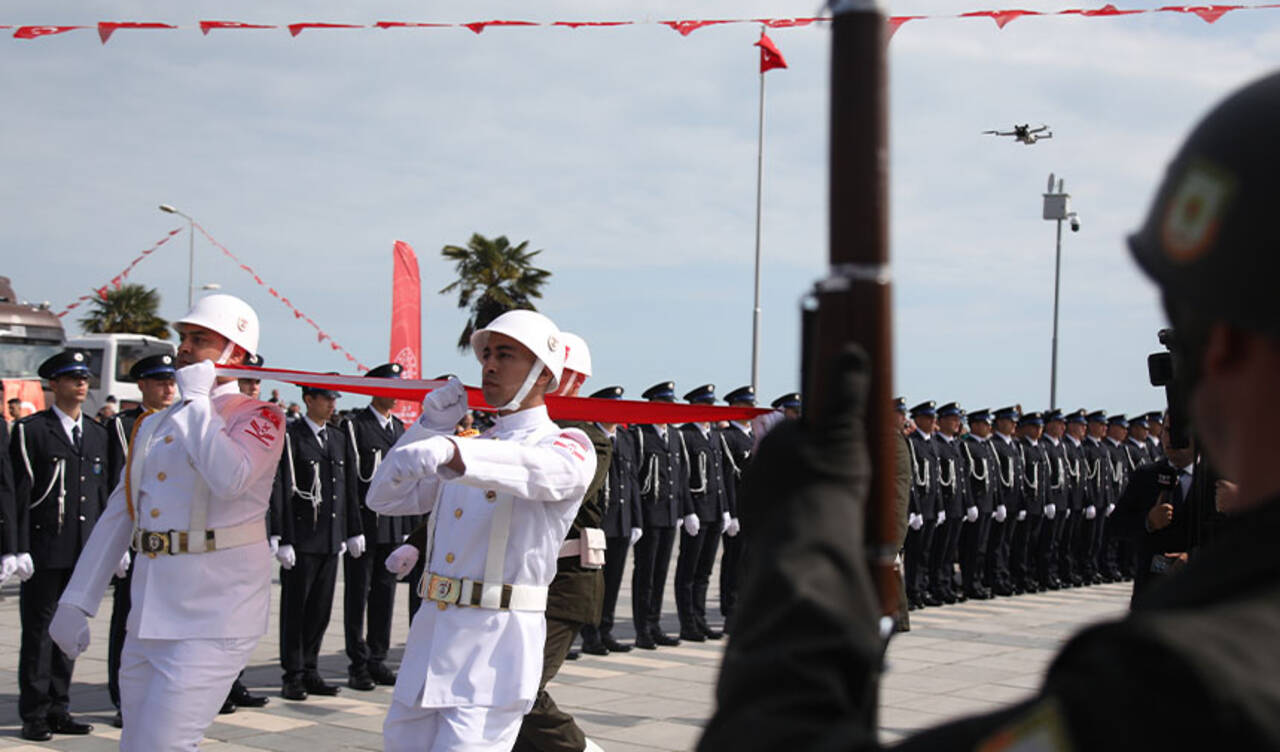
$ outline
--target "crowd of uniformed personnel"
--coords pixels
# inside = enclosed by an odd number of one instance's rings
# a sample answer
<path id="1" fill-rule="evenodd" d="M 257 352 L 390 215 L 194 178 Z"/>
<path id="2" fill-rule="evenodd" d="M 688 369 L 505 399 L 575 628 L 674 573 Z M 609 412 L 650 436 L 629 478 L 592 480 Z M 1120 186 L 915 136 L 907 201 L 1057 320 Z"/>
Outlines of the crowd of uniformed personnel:
<path id="1" fill-rule="evenodd" d="M 956 403 L 923 402 L 909 409 L 900 397 L 896 402 L 908 448 L 911 471 L 907 532 L 903 550 L 903 570 L 910 609 L 951 603 L 1133 579 L 1136 562 L 1128 536 L 1111 532 L 1107 523 L 1135 470 L 1163 459 L 1163 412 L 1156 411 L 1130 418 L 1100 410 L 1024 412 L 1017 406 L 966 412 Z"/>

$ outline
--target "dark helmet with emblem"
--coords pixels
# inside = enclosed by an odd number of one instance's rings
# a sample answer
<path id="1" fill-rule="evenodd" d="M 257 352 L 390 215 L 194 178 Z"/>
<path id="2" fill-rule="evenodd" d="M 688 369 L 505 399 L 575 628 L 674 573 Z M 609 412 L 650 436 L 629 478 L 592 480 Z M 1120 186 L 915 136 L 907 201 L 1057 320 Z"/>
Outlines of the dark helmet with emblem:
<path id="1" fill-rule="evenodd" d="M 1136 262 L 1160 287 L 1179 342 L 1193 354 L 1199 351 L 1210 323 L 1223 322 L 1280 339 L 1280 310 L 1273 302 L 1274 281 L 1280 272 L 1280 225 L 1274 217 L 1280 151 L 1275 146 L 1276 133 L 1280 131 L 1280 74 L 1272 74 L 1233 93 L 1198 124 L 1170 165 L 1144 226 L 1128 240 Z M 1194 369 L 1198 363 L 1194 355 L 1183 362 Z"/>

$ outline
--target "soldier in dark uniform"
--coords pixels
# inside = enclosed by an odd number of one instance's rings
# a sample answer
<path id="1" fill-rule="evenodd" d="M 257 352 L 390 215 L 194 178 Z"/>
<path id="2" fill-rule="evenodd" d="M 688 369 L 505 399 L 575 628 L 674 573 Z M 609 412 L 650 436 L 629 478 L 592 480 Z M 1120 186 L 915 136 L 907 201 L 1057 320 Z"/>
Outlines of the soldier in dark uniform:
<path id="1" fill-rule="evenodd" d="M 1066 432 L 1063 444 L 1066 456 L 1065 467 L 1068 488 L 1065 514 L 1058 546 L 1058 564 L 1063 585 L 1078 586 L 1084 584 L 1077 542 L 1083 519 L 1084 498 L 1086 493 L 1084 441 L 1088 423 L 1085 409 L 1079 409 L 1066 415 Z"/>
<path id="2" fill-rule="evenodd" d="M 739 577 L 744 558 L 745 536 L 740 535 L 740 522 L 737 499 L 742 490 L 741 483 L 742 474 L 749 462 L 754 441 L 750 424 L 745 421 L 732 421 L 720 433 L 723 444 L 726 468 L 730 477 L 726 487 L 730 519 L 723 538 L 723 551 L 720 567 L 720 610 L 725 621 L 724 630 L 727 634 L 731 631 L 738 597 Z M 732 407 L 755 407 L 756 401 L 754 389 L 748 385 L 731 391 L 722 399 Z"/>
<path id="3" fill-rule="evenodd" d="M 691 506 L 688 497 L 688 477 L 680 429 L 662 424 L 641 425 L 635 432 L 640 464 L 638 478 L 644 527 L 642 536 L 634 547 L 632 590 L 633 613 L 636 635 L 635 646 L 644 649 L 677 645 L 679 640 L 664 633 L 660 625 L 663 594 L 677 528 L 685 510 Z M 662 382 L 647 389 L 641 396 L 647 400 L 673 402 L 675 398 L 674 382 Z"/>
<path id="4" fill-rule="evenodd" d="M 281 562 L 280 650 L 283 673 L 282 697 L 291 700 L 305 700 L 309 694 L 334 696 L 340 688 L 324 681 L 317 668 L 319 649 L 329 622 L 339 561 L 345 552 L 354 557 L 364 553 L 350 548 L 363 546 L 356 474 L 349 469 L 356 463 L 347 435 L 328 424 L 338 393 L 322 388 L 303 387 L 303 400 L 307 407 L 303 418 L 287 426 L 285 452 L 282 456 L 272 501 L 282 528 L 277 557 Z"/>
<path id="5" fill-rule="evenodd" d="M 690 504 L 683 519 L 675 582 L 676 603 L 681 627 L 680 639 L 696 642 L 722 638 L 722 632 L 710 628 L 706 621 L 706 596 L 721 534 L 729 518 L 723 445 L 719 436 L 719 429 L 707 423 L 686 423 L 681 429 L 688 472 L 688 497 Z M 684 399 L 691 404 L 715 404 L 714 384 L 706 384 L 685 394 Z"/>
<path id="6" fill-rule="evenodd" d="M 144 358 L 136 362 L 130 370 L 130 378 L 138 385 L 142 398 L 142 404 L 119 413 L 106 423 L 108 438 L 108 487 L 113 489 L 119 482 L 126 463 L 129 445 L 137 419 L 144 414 L 160 410 L 171 405 L 177 394 L 174 359 L 170 354 L 160 354 Z M 108 687 L 111 700 L 117 710 L 111 724 L 119 728 L 122 724 L 118 676 L 128 616 L 131 604 L 130 592 L 133 566 L 130 555 L 127 551 L 122 563 L 123 577 L 119 571 L 113 581 L 113 598 L 108 645 Z"/>
<path id="7" fill-rule="evenodd" d="M 992 593 L 984 584 L 984 563 L 995 505 L 998 482 L 997 458 L 991 439 L 990 412 L 985 409 L 968 413 L 970 432 L 959 442 L 967 472 L 963 480 L 967 487 L 968 504 L 960 542 L 960 567 L 965 597 L 982 600 L 992 598 Z"/>
<path id="8" fill-rule="evenodd" d="M 1149 455 L 1153 461 L 1159 461 L 1165 457 L 1165 450 L 1163 443 L 1165 417 L 1163 411 L 1149 411 L 1145 416 L 1148 432 L 1145 442 L 1147 446 Z"/>
<path id="9" fill-rule="evenodd" d="M 16 531 L 16 509 L 14 495 L 14 479 L 9 449 L 10 443 L 10 433 L 13 427 L 0 415 L 0 585 L 14 575 L 17 570 Z"/>
<path id="10" fill-rule="evenodd" d="M 942 510 L 938 488 L 939 472 L 938 456 L 932 435 L 936 418 L 936 402 L 926 401 L 910 409 L 911 418 L 917 429 L 908 435 L 913 465 L 912 475 L 913 479 L 909 527 L 904 546 L 904 568 L 909 604 L 914 608 L 942 605 L 930 592 L 929 573 L 930 555 L 938 515 Z"/>
<path id="11" fill-rule="evenodd" d="M 403 542 L 413 522 L 411 517 L 382 516 L 368 509 L 364 502 L 369 485 L 381 460 L 405 431 L 404 424 L 392 414 L 396 398 L 374 396 L 366 409 L 356 411 L 342 423 L 342 430 L 355 457 L 347 473 L 355 476 L 356 494 L 351 503 L 358 506 L 366 553 L 358 557 L 343 557 L 344 592 L 343 614 L 346 651 L 349 661 L 348 686 L 359 691 L 370 691 L 377 685 L 394 686 L 397 673 L 385 665 L 389 649 L 396 585 L 395 577 L 384 565 L 389 554 Z M 402 366 L 397 363 L 385 363 L 365 373 L 367 378 L 401 378 Z"/>
<path id="12" fill-rule="evenodd" d="M 1107 419 L 1105 410 L 1098 410 L 1087 415 L 1086 435 L 1082 442 L 1084 456 L 1081 474 L 1083 492 L 1082 505 L 1082 518 L 1078 532 L 1078 559 L 1081 569 L 1080 573 L 1085 584 L 1097 584 L 1103 582 L 1101 562 L 1106 510 L 1111 500 L 1111 477 L 1114 470 L 1106 444 Z"/>
<path id="13" fill-rule="evenodd" d="M 1044 482 L 1046 495 L 1039 541 L 1036 553 L 1036 577 L 1041 586 L 1053 590 L 1059 590 L 1063 585 L 1059 562 L 1059 547 L 1070 506 L 1070 496 L 1072 492 L 1066 444 L 1066 417 L 1060 410 L 1052 409 L 1045 413 L 1046 426 L 1040 444 L 1046 458 L 1047 464 Z"/>
<path id="14" fill-rule="evenodd" d="M 995 594 L 1006 596 L 1015 594 L 1015 585 L 1011 570 L 1011 552 L 1013 536 L 1016 529 L 1016 516 L 1023 511 L 1023 469 L 1022 454 L 1012 434 L 1019 414 L 1015 407 L 1004 407 L 994 413 L 995 423 L 991 443 L 997 459 L 997 474 L 996 505 L 992 520 L 992 529 L 988 541 L 988 550 L 986 566 L 988 585 Z"/>
<path id="15" fill-rule="evenodd" d="M 1104 514 L 1109 518 L 1114 510 L 1115 503 L 1123 494 L 1130 472 L 1127 453 L 1124 444 L 1127 439 L 1127 418 L 1122 414 L 1110 415 L 1107 422 L 1107 435 L 1104 446 L 1108 452 L 1109 461 L 1112 466 L 1107 506 Z M 1125 561 L 1128 545 L 1122 536 L 1113 536 L 1104 522 L 1100 567 L 1104 581 L 1109 582 L 1120 581 L 1131 575 L 1127 571 L 1132 567 Z"/>
<path id="16" fill-rule="evenodd" d="M 644 527 L 637 478 L 638 460 L 634 434 L 612 423 L 596 425 L 610 437 L 613 448 L 608 470 L 607 482 L 601 489 L 604 514 L 601 525 L 606 537 L 606 558 L 604 568 L 604 594 L 599 624 L 585 624 L 582 629 L 583 652 L 595 655 L 606 655 L 611 652 L 623 653 L 631 651 L 631 646 L 618 642 L 613 635 L 616 605 L 628 553 L 633 545 L 642 538 Z M 610 386 L 591 394 L 592 399 L 621 399 L 624 391 L 621 386 Z"/>
<path id="17" fill-rule="evenodd" d="M 19 421 L 11 441 L 10 455 L 15 481 L 16 526 L 15 551 L 26 569 L 19 602 L 22 629 L 18 675 L 22 738 L 34 741 L 48 740 L 53 733 L 82 735 L 91 732 L 91 726 L 74 720 L 69 713 L 69 687 L 74 663 L 51 640 L 48 629 L 61 594 L 69 581 L 76 561 L 110 493 L 108 470 L 108 434 L 104 428 L 81 412 L 89 381 L 88 357 L 82 351 L 68 350 L 48 358 L 37 370 L 53 392 L 53 406 Z"/>
<path id="18" fill-rule="evenodd" d="M 1033 593 L 1045 588 L 1038 580 L 1037 570 L 1039 534 L 1044 518 L 1044 512 L 1047 496 L 1048 459 L 1041 442 L 1043 427 L 1043 416 L 1037 412 L 1022 414 L 1018 421 L 1019 437 L 1017 443 L 1022 462 L 1021 486 L 1022 492 L 1022 504 L 1015 517 L 1016 522 L 1011 546 L 1010 567 L 1015 589 Z"/>
<path id="19" fill-rule="evenodd" d="M 1127 466 L 1130 471 L 1134 471 L 1144 465 L 1152 463 L 1155 459 L 1149 449 L 1147 441 L 1148 437 L 1146 415 L 1130 418 L 1128 426 L 1128 435 L 1123 445 L 1125 449 Z"/>
<path id="20" fill-rule="evenodd" d="M 1280 438 L 1253 425 L 1256 407 L 1280 399 L 1280 315 L 1271 292 L 1280 270 L 1274 209 L 1277 152 L 1274 135 L 1280 124 L 1280 75 L 1272 75 L 1231 96 L 1200 124 L 1168 170 L 1144 228 L 1130 239 L 1130 247 L 1142 269 L 1160 285 L 1166 313 L 1177 331 L 1181 382 L 1197 434 L 1224 474 L 1241 482 L 1228 526 L 1181 571 L 1142 594 L 1127 617 L 1087 628 L 1063 646 L 1033 697 L 985 715 L 959 719 L 901 742 L 899 750 L 983 750 L 1274 749 L 1280 746 L 1280 650 L 1274 637 L 1280 611 L 1280 483 L 1274 469 Z M 773 432 L 758 455 L 743 512 L 749 523 L 773 530 L 743 601 L 742 627 L 726 651 L 717 694 L 718 708 L 700 744 L 703 750 L 872 749 L 879 747 L 875 708 L 883 651 L 862 536 L 847 534 L 863 513 L 857 502 L 866 489 L 868 468 L 859 435 L 851 429 L 862 407 L 856 396 L 838 395 L 853 407 L 846 422 L 833 415 L 828 431 L 806 431 L 799 425 Z M 858 387 L 867 367 L 864 360 L 838 364 L 831 382 Z M 845 477 L 831 478 L 816 469 L 854 463 Z M 791 579 L 797 571 L 810 574 L 800 584 Z M 786 524 L 802 516 L 804 526 Z"/>
<path id="21" fill-rule="evenodd" d="M 957 602 L 960 598 L 955 591 L 954 582 L 960 535 L 969 503 L 966 482 L 968 471 L 958 438 L 962 424 L 962 410 L 958 403 L 952 402 L 937 408 L 937 429 L 934 433 L 934 448 L 938 456 L 939 469 L 938 486 L 941 513 L 934 534 L 930 561 L 931 591 L 934 598 L 948 604 Z"/>

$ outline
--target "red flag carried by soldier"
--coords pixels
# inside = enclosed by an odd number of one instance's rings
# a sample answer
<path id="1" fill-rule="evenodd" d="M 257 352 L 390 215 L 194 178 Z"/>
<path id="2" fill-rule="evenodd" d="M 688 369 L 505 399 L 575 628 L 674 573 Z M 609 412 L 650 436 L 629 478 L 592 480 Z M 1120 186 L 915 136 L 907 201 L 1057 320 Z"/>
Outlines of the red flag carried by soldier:
<path id="1" fill-rule="evenodd" d="M 393 255 L 394 270 L 390 350 L 390 360 L 403 366 L 403 379 L 420 379 L 421 373 L 421 301 L 419 267 L 415 252 L 407 242 L 395 241 Z M 412 423 L 418 416 L 421 407 L 414 402 L 401 401 L 395 406 L 394 414 L 407 423 Z"/>

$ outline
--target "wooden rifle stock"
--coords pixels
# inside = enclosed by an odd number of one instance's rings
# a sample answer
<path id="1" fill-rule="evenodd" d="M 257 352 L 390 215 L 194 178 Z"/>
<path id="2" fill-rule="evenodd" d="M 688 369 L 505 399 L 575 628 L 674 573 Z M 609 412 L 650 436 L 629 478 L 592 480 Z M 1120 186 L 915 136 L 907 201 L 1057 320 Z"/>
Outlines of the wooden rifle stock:
<path id="1" fill-rule="evenodd" d="M 893 566 L 898 547 L 895 490 L 896 447 L 892 441 L 892 353 L 891 290 L 889 280 L 888 105 L 886 16 L 878 0 L 837 0 L 833 3 L 830 143 L 829 276 L 815 286 L 816 309 L 806 313 L 805 411 L 809 422 L 818 421 L 832 406 L 831 365 L 848 342 L 860 345 L 870 358 L 871 375 L 866 404 L 866 432 L 872 470 L 866 521 L 868 562 L 884 616 L 898 613 L 898 577 Z"/>

